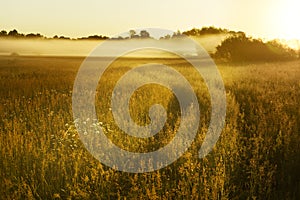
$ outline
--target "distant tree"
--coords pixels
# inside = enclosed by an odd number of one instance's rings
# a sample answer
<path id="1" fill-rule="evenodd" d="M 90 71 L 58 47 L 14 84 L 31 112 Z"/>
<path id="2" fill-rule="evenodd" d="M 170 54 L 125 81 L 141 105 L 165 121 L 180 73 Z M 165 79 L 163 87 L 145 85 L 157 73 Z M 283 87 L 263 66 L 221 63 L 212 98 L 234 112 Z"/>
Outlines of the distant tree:
<path id="1" fill-rule="evenodd" d="M 88 39 L 95 40 L 99 40 L 106 39 L 104 37 L 100 35 L 101 36 L 95 35 L 91 36 L 89 36 Z"/>
<path id="2" fill-rule="evenodd" d="M 270 61 L 274 61 L 292 59 L 296 57 L 296 52 L 289 48 L 284 46 L 277 41 L 273 41 L 265 43 L 262 40 L 258 39 L 249 38 L 244 34 L 239 33 L 228 38 L 221 43 L 221 45 L 217 46 L 217 52 L 213 55 L 217 58 L 222 59 L 233 62 L 241 62 Z"/>
<path id="3" fill-rule="evenodd" d="M 183 36 L 183 34 L 179 31 L 181 30 L 177 30 L 177 32 L 174 32 L 172 36 L 172 38 L 179 38 Z"/>
<path id="4" fill-rule="evenodd" d="M 78 40 L 104 40 L 109 38 L 107 36 L 97 35 L 93 35 L 91 36 L 79 38 L 76 39 Z"/>
<path id="5" fill-rule="evenodd" d="M 217 28 L 212 26 L 208 27 L 204 27 L 201 29 L 194 28 L 190 30 L 184 32 L 182 33 L 188 36 L 199 36 L 213 34 L 219 34 L 226 33 L 230 32 L 226 29 Z"/>
<path id="6" fill-rule="evenodd" d="M 8 36 L 17 37 L 19 34 L 17 30 L 15 29 L 11 31 L 9 31 Z"/>
<path id="7" fill-rule="evenodd" d="M 51 38 L 48 38 L 44 36 L 39 33 L 30 33 L 25 35 L 21 33 L 17 33 L 19 32 L 15 29 L 13 30 L 12 30 L 7 33 L 7 31 L 3 30 L 0 33 L 0 37 L 11 37 L 16 38 L 33 39 L 56 39 L 71 40 L 71 38 L 70 37 L 60 36 L 60 37 L 56 35 Z M 100 35 L 93 35 L 91 36 L 79 38 L 77 39 L 80 40 L 84 39 L 87 40 L 102 40 L 109 39 L 109 37 Z"/>
<path id="8" fill-rule="evenodd" d="M 0 32 L 0 36 L 7 36 L 7 31 L 3 30 Z"/>
<path id="9" fill-rule="evenodd" d="M 11 31 L 8 31 L 10 32 L 6 35 L 10 37 L 19 38 L 24 37 L 24 34 L 18 33 L 19 32 L 15 29 Z"/>
<path id="10" fill-rule="evenodd" d="M 31 33 L 29 35 L 28 33 L 25 37 L 27 38 L 36 39 L 44 38 L 45 37 L 38 33 L 37 34 Z"/>
<path id="11" fill-rule="evenodd" d="M 172 36 L 168 34 L 162 37 L 160 37 L 160 40 L 166 39 L 170 39 L 171 37 Z"/>
<path id="12" fill-rule="evenodd" d="M 200 36 L 200 29 L 194 28 L 193 29 L 186 31 L 183 32 L 184 35 L 191 36 Z"/>
<path id="13" fill-rule="evenodd" d="M 148 32 L 145 30 L 141 30 L 140 33 L 140 37 L 143 38 L 150 38 L 150 36 L 149 32 Z"/>
<path id="14" fill-rule="evenodd" d="M 59 39 L 68 40 L 70 40 L 70 37 L 60 36 Z"/>
<path id="15" fill-rule="evenodd" d="M 141 30 L 139 35 L 135 33 L 137 32 L 134 30 L 130 30 L 129 33 L 130 38 L 133 39 L 139 39 L 139 38 L 141 39 L 150 38 L 150 33 L 145 30 Z"/>
<path id="16" fill-rule="evenodd" d="M 200 31 L 200 35 L 213 34 L 217 34 L 225 33 L 229 32 L 225 29 L 218 28 L 211 26 L 209 27 L 203 27 Z"/>
<path id="17" fill-rule="evenodd" d="M 136 31 L 134 30 L 130 30 L 129 32 L 130 38 L 134 38 L 136 35 Z"/>

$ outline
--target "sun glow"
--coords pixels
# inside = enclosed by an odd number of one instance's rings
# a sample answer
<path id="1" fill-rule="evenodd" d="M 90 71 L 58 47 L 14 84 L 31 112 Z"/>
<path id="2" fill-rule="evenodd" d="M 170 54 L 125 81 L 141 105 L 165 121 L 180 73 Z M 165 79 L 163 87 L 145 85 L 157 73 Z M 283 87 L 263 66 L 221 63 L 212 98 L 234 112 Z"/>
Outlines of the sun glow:
<path id="1" fill-rule="evenodd" d="M 300 1 L 296 0 L 287 0 L 280 4 L 277 9 L 278 11 L 276 23 L 275 22 L 276 30 L 280 36 L 278 37 L 282 37 L 286 39 L 300 39 L 300 21 L 299 23 L 300 18 L 300 14 L 299 10 L 300 6 Z"/>

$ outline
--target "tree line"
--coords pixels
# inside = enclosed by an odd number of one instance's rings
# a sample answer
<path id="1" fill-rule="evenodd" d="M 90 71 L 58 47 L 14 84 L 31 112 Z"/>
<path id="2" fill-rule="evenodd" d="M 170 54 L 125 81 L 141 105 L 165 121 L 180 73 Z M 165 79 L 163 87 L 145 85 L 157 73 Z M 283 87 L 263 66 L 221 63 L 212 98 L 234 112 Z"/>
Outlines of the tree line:
<path id="1" fill-rule="evenodd" d="M 93 35 L 91 36 L 78 38 L 74 39 L 69 37 L 63 36 L 58 36 L 56 35 L 51 38 L 45 36 L 40 34 L 41 33 L 32 33 L 26 34 L 20 33 L 15 29 L 8 32 L 4 30 L 0 31 L 0 38 L 4 38 L 21 39 L 52 39 L 71 40 L 104 40 L 109 39 L 109 37 L 100 35 Z"/>
<path id="2" fill-rule="evenodd" d="M 199 37 L 209 35 L 223 34 L 227 34 L 229 36 L 219 44 L 216 48 L 216 52 L 211 55 L 216 59 L 229 62 L 242 62 L 265 61 L 276 61 L 283 60 L 300 59 L 300 50 L 296 50 L 292 49 L 276 40 L 265 42 L 260 39 L 255 39 L 251 37 L 247 37 L 245 33 L 240 31 L 239 32 L 231 31 L 227 29 L 222 29 L 211 26 L 209 27 L 204 27 L 200 29 L 194 28 L 190 30 L 182 32 L 178 30 L 171 35 L 166 35 L 158 39 L 164 40 L 180 38 L 186 36 Z M 111 38 L 107 36 L 95 35 L 73 39 L 69 37 L 55 35 L 54 37 L 50 38 L 44 36 L 39 33 L 32 33 L 26 34 L 20 33 L 15 29 L 8 32 L 3 29 L 0 33 L 0 38 L 29 39 L 45 39 L 74 40 L 117 40 L 140 39 L 154 39 L 147 30 L 143 30 L 136 32 L 135 30 L 131 30 L 128 32 L 128 36 L 123 37 Z"/>
<path id="3" fill-rule="evenodd" d="M 20 33 L 15 29 L 10 31 L 2 30 L 0 33 L 0 38 L 5 38 L 26 39 L 53 39 L 74 40 L 103 40 L 110 39 L 114 40 L 131 39 L 146 39 L 153 38 L 148 31 L 144 30 L 142 30 L 138 33 L 134 30 L 130 30 L 128 36 L 126 37 L 122 37 L 120 36 L 116 38 L 111 38 L 107 36 L 99 35 L 93 35 L 86 37 L 82 37 L 74 39 L 69 37 L 56 35 L 50 38 L 40 34 L 41 33 L 32 33 L 26 34 Z M 233 33 L 235 33 L 233 31 L 229 31 L 226 29 L 217 28 L 212 26 L 208 27 L 204 27 L 200 29 L 194 28 L 190 30 L 182 32 L 178 30 L 178 31 L 173 33 L 173 35 L 167 35 L 160 38 L 161 39 L 168 39 L 182 37 L 183 35 L 190 36 L 201 36 L 211 34 Z"/>

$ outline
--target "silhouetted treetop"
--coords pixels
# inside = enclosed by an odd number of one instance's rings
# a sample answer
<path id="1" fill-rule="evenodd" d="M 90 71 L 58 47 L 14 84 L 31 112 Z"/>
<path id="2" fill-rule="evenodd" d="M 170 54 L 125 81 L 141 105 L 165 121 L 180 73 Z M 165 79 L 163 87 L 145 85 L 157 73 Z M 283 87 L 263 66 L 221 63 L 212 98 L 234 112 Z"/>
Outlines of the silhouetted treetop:
<path id="1" fill-rule="evenodd" d="M 109 38 L 110 37 L 99 35 L 93 35 L 91 36 L 79 38 L 77 39 L 80 40 L 105 40 Z"/>
<path id="2" fill-rule="evenodd" d="M 35 34 L 33 33 L 31 33 L 24 36 L 27 38 L 40 38 L 40 39 L 45 37 L 43 36 L 39 33 Z"/>
<path id="3" fill-rule="evenodd" d="M 0 37 L 5 36 L 7 36 L 7 31 L 3 30 L 0 32 Z"/>
<path id="4" fill-rule="evenodd" d="M 217 34 L 228 33 L 230 32 L 226 29 L 217 28 L 212 26 L 208 27 L 204 27 L 201 29 L 194 28 L 190 30 L 186 31 L 183 32 L 184 35 L 191 36 L 200 36 L 212 34 Z"/>
<path id="5" fill-rule="evenodd" d="M 0 38 L 5 38 L 22 39 L 48 39 L 46 40 L 53 39 L 71 40 L 75 40 L 69 37 L 63 36 L 59 36 L 55 35 L 54 37 L 50 38 L 48 38 L 44 36 L 39 33 L 34 33 L 24 34 L 20 33 L 15 29 L 8 32 L 4 30 L 0 31 Z M 95 35 L 91 36 L 74 39 L 77 40 L 104 40 L 109 38 L 110 37 L 99 35 Z"/>
<path id="6" fill-rule="evenodd" d="M 183 35 L 192 36 L 201 36 L 210 34 L 214 34 L 229 33 L 234 34 L 238 33 L 233 31 L 229 31 L 226 29 L 216 28 L 212 26 L 208 27 L 204 27 L 201 29 L 194 28 L 190 30 L 182 32 L 178 30 L 177 32 L 174 32 L 172 36 L 170 35 L 163 36 L 161 39 L 179 38 L 183 36 Z M 3 37 L 22 39 L 59 39 L 68 40 L 72 38 L 69 37 L 63 36 L 58 36 L 56 35 L 51 38 L 44 36 L 39 33 L 30 33 L 25 35 L 25 34 L 20 33 L 15 29 L 8 32 L 4 30 L 3 29 L 0 33 L 0 38 Z M 130 30 L 129 33 L 129 37 L 122 37 L 120 36 L 116 38 L 110 38 L 106 36 L 100 35 L 93 35 L 85 37 L 81 37 L 76 39 L 72 39 L 73 40 L 103 40 L 110 39 L 114 40 L 131 39 L 139 39 L 152 38 L 150 34 L 147 30 L 142 30 L 138 33 L 134 30 Z"/>
<path id="7" fill-rule="evenodd" d="M 141 30 L 140 33 L 140 37 L 143 38 L 150 38 L 150 36 L 149 32 L 148 32 L 145 30 Z"/>
<path id="8" fill-rule="evenodd" d="M 259 39 L 255 39 L 248 37 L 244 34 L 236 34 L 226 39 L 216 48 L 217 50 L 213 57 L 227 61 L 234 62 L 241 62 L 264 61 L 272 61 L 287 60 L 297 58 L 297 54 L 296 51 L 282 44 L 275 40 L 268 42 L 264 42 Z"/>
<path id="9" fill-rule="evenodd" d="M 130 30 L 129 33 L 130 38 L 134 38 L 137 37 L 136 32 L 135 30 Z"/>
<path id="10" fill-rule="evenodd" d="M 19 32 L 15 29 L 11 31 L 9 31 L 9 34 L 8 32 L 7 36 L 12 37 L 24 37 L 24 34 L 18 33 Z"/>
<path id="11" fill-rule="evenodd" d="M 150 35 L 150 33 L 149 32 L 145 30 L 141 30 L 138 35 L 137 32 L 134 30 L 129 30 L 129 37 L 124 37 L 120 36 L 112 38 L 109 39 L 112 40 L 121 40 L 136 39 L 153 39 Z"/>
<path id="12" fill-rule="evenodd" d="M 168 34 L 162 37 L 160 37 L 160 40 L 164 40 L 171 39 L 181 38 L 185 36 L 180 30 L 177 30 L 177 32 L 174 32 L 172 35 L 172 36 Z"/>

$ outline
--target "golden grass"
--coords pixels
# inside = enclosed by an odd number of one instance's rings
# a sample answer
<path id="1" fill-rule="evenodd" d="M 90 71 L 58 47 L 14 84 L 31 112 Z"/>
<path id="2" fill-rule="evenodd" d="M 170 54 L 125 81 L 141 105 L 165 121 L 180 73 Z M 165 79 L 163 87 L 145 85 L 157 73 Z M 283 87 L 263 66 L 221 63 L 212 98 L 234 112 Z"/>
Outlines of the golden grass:
<path id="1" fill-rule="evenodd" d="M 227 97 L 227 109 L 226 124 L 217 145 L 211 153 L 203 159 L 198 159 L 198 152 L 210 119 L 210 108 L 209 95 L 204 83 L 188 65 L 182 65 L 182 60 L 170 59 L 157 59 L 156 62 L 170 65 L 185 75 L 195 89 L 199 102 L 201 113 L 199 133 L 190 149 L 179 159 L 168 167 L 151 173 L 133 174 L 116 171 L 103 165 L 89 154 L 80 141 L 73 122 L 71 104 L 73 82 L 83 58 L 19 57 L 0 57 L 0 64 L 0 151 L 0 196 L 4 199 L 135 199 L 288 199 L 298 199 L 300 195 L 300 110 L 299 106 L 300 92 L 300 62 L 285 62 L 232 66 L 220 63 L 219 68 L 225 84 Z M 134 120 L 141 124 L 150 123 L 146 111 L 152 103 L 162 102 L 169 112 L 170 119 L 162 132 L 153 138 L 138 141 L 121 133 L 115 125 L 107 103 L 99 99 L 109 99 L 109 95 L 115 83 L 122 74 L 136 65 L 148 62 L 152 59 L 120 59 L 114 63 L 99 82 L 105 91 L 98 93 L 97 109 L 99 120 L 105 124 L 106 133 L 115 143 L 124 148 L 137 151 L 150 151 L 165 145 L 174 134 L 180 122 L 180 116 L 173 113 L 178 113 L 178 103 L 169 91 L 162 88 L 146 86 L 133 95 L 131 112 Z"/>

